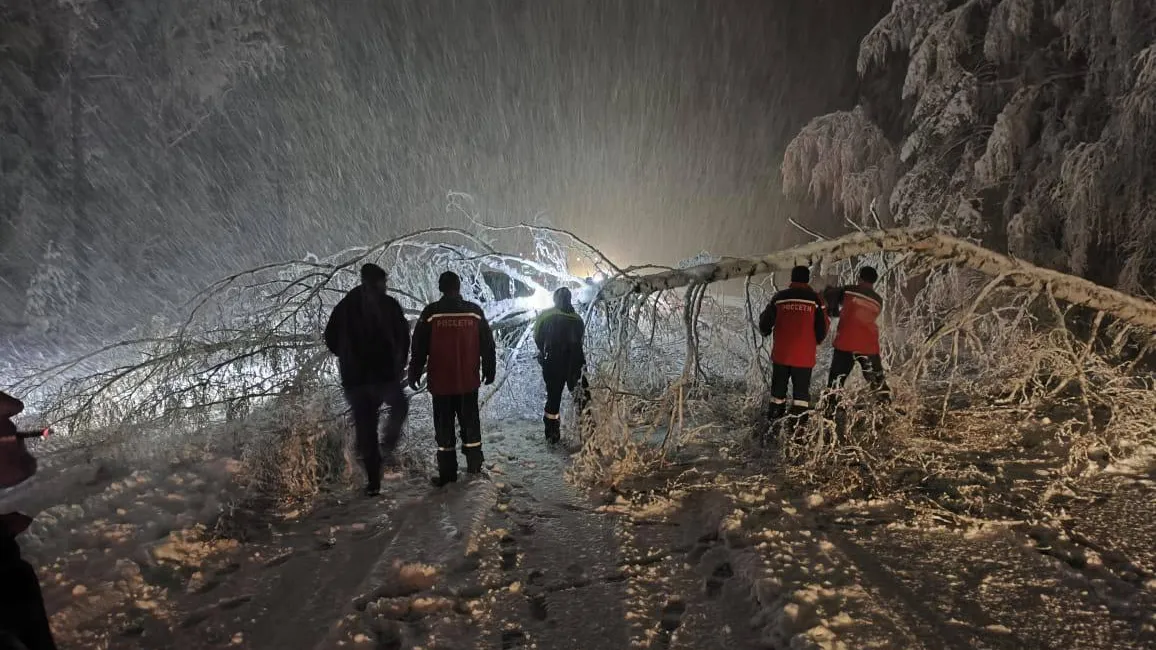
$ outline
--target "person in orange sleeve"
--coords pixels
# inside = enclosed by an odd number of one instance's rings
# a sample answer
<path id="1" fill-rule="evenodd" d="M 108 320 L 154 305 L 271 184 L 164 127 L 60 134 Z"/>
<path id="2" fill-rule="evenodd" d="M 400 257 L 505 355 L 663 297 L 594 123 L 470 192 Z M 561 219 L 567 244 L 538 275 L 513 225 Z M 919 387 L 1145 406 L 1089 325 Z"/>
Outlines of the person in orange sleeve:
<path id="1" fill-rule="evenodd" d="M 768 418 L 773 424 L 786 415 L 803 415 L 810 409 L 810 385 L 817 354 L 817 346 L 825 339 L 829 326 L 829 320 L 821 298 L 810 285 L 810 270 L 804 266 L 797 266 L 791 270 L 791 281 L 789 287 L 776 293 L 760 317 L 759 328 L 763 336 L 772 336 L 772 363 L 771 396 Z M 787 401 L 788 384 L 791 389 L 790 408 Z"/>
<path id="2" fill-rule="evenodd" d="M 833 344 L 834 350 L 828 380 L 828 388 L 841 388 L 858 360 L 865 377 L 882 402 L 890 402 L 890 390 L 886 382 L 880 351 L 878 319 L 883 307 L 883 298 L 873 289 L 879 275 L 872 266 L 863 266 L 859 271 L 857 284 L 830 288 L 824 294 L 832 315 L 839 319 L 836 335 Z M 827 409 L 834 410 L 833 395 Z"/>

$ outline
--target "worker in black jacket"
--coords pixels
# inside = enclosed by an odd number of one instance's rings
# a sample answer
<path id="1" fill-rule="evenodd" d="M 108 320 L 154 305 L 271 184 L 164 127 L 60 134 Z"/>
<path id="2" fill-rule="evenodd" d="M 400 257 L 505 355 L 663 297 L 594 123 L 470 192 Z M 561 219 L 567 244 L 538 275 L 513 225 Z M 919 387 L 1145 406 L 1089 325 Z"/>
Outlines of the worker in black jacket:
<path id="1" fill-rule="evenodd" d="M 324 337 L 328 349 L 337 356 L 342 385 L 354 419 L 358 451 L 367 475 L 366 495 L 374 497 L 379 493 L 383 465 L 392 466 L 397 463 L 394 455 L 408 411 L 408 402 L 402 387 L 410 341 L 410 330 L 403 309 L 396 299 L 386 294 L 387 274 L 381 267 L 374 264 L 366 264 L 360 270 L 361 284 L 349 291 L 335 307 L 326 326 Z M 379 411 L 383 403 L 389 407 L 389 413 L 379 440 Z"/>
<path id="2" fill-rule="evenodd" d="M 562 392 L 565 387 L 575 396 L 580 412 L 589 404 L 589 387 L 584 375 L 585 359 L 583 344 L 585 327 L 583 320 L 574 310 L 570 289 L 563 287 L 553 292 L 554 307 L 543 312 L 537 318 L 534 325 L 534 336 L 547 393 L 547 398 L 543 417 L 546 439 L 551 442 L 560 441 L 561 429 L 560 415 Z"/>
<path id="3" fill-rule="evenodd" d="M 22 558 L 17 538 L 32 522 L 31 518 L 18 512 L 0 514 L 0 649 L 39 650 L 56 650 L 44 605 L 40 584 L 33 567 Z M 37 464 L 24 445 L 23 438 L 28 436 L 17 430 L 10 418 L 21 413 L 24 407 L 22 401 L 0 391 L 0 489 L 15 487 L 33 476 L 37 469 Z"/>

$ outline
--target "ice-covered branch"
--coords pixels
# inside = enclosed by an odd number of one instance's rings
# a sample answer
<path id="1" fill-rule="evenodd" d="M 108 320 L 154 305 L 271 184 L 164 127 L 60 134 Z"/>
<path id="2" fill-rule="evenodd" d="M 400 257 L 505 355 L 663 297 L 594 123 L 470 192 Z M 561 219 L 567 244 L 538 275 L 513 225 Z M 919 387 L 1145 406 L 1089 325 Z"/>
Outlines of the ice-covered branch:
<path id="1" fill-rule="evenodd" d="M 858 232 L 834 239 L 814 242 L 759 257 L 725 259 L 720 262 L 667 271 L 639 277 L 618 277 L 607 282 L 601 293 L 601 299 L 611 301 L 632 294 L 648 294 L 687 286 L 762 275 L 787 270 L 797 265 L 810 265 L 880 252 L 910 253 L 941 262 L 967 267 L 991 276 L 1005 276 L 1008 284 L 1016 286 L 1048 286 L 1057 299 L 1108 313 L 1122 321 L 1156 331 L 1156 304 L 1091 282 L 1082 278 L 1043 268 L 984 248 L 972 243 L 925 227 Z"/>

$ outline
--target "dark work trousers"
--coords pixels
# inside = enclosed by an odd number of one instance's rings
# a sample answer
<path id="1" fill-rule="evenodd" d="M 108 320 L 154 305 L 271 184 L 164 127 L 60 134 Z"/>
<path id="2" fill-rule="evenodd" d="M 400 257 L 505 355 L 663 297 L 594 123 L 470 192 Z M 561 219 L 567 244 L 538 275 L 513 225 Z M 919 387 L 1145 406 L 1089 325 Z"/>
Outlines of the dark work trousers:
<path id="1" fill-rule="evenodd" d="M 789 404 L 791 414 L 803 414 L 810 408 L 810 386 L 813 368 L 796 367 L 773 363 L 772 367 L 771 390 L 771 401 L 768 413 L 769 420 L 774 421 L 786 415 Z M 787 398 L 788 384 L 790 384 L 792 397 L 789 401 Z"/>
<path id="2" fill-rule="evenodd" d="M 433 415 L 436 442 L 438 447 L 436 459 L 440 478 L 444 481 L 456 481 L 458 465 L 455 444 L 455 420 L 461 431 L 462 450 L 467 462 L 467 472 L 476 473 L 481 471 L 484 460 L 482 449 L 478 390 L 459 395 L 432 395 Z"/>
<path id="3" fill-rule="evenodd" d="M 395 462 L 394 455 L 408 411 L 409 405 L 400 381 L 347 387 L 345 393 L 353 414 L 358 452 L 366 472 L 368 487 L 380 488 L 383 459 L 391 465 Z M 379 412 L 383 404 L 390 408 L 380 437 L 378 429 L 380 416 Z"/>
<path id="4" fill-rule="evenodd" d="M 890 390 L 885 380 L 884 369 L 880 355 L 864 355 L 836 349 L 833 354 L 828 381 L 828 388 L 841 388 L 853 369 L 854 362 L 857 360 L 868 383 L 881 401 L 886 402 L 890 401 Z M 826 402 L 826 409 L 829 414 L 833 413 L 836 406 L 836 396 L 828 395 Z"/>
<path id="5" fill-rule="evenodd" d="M 25 648 L 29 650 L 56 650 L 45 609 L 38 579 L 32 566 L 20 557 L 19 547 L 15 541 L 4 537 L 0 542 L 0 648 Z M 8 635 L 23 645 L 8 644 L 4 646 L 4 635 Z"/>
<path id="6" fill-rule="evenodd" d="M 581 367 L 575 371 L 565 368 L 555 368 L 547 364 L 542 367 L 544 382 L 546 386 L 547 396 L 543 419 L 546 431 L 546 437 L 552 440 L 560 439 L 561 423 L 561 405 L 563 390 L 567 389 L 574 396 L 579 413 L 583 412 L 588 406 L 590 402 L 589 384 Z"/>

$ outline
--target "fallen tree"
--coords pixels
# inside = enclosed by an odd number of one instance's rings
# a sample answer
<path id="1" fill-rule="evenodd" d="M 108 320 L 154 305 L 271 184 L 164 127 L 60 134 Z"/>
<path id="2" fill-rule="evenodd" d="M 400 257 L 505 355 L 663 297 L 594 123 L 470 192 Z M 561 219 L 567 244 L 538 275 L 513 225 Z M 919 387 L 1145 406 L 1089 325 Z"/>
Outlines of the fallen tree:
<path id="1" fill-rule="evenodd" d="M 849 259 L 873 253 L 911 253 L 943 263 L 967 267 L 1019 287 L 1046 287 L 1056 299 L 1107 313 L 1122 321 L 1156 331 L 1156 303 L 1125 294 L 1078 277 L 1036 266 L 929 228 L 902 228 L 898 229 L 857 232 L 834 239 L 818 241 L 755 258 L 728 258 L 718 262 L 664 271 L 639 277 L 621 276 L 608 281 L 601 292 L 602 300 L 612 301 L 630 294 L 648 294 L 685 287 L 784 271 L 798 265 L 811 266 L 821 262 Z"/>
<path id="2" fill-rule="evenodd" d="M 599 296 L 607 311 L 625 322 L 611 342 L 619 361 L 603 366 L 602 382 L 606 389 L 594 435 L 588 436 L 583 471 L 602 480 L 616 481 L 639 464 L 661 459 L 668 450 L 703 429 L 752 431 L 760 426 L 766 375 L 764 343 L 756 331 L 749 337 L 745 363 L 730 367 L 730 372 L 702 373 L 700 360 L 719 355 L 702 347 L 702 330 L 730 329 L 732 347 L 744 325 L 749 329 L 770 294 L 753 280 L 800 265 L 837 269 L 851 282 L 856 261 L 869 260 L 885 272 L 880 287 L 887 300 L 884 354 L 901 409 L 879 409 L 855 381 L 844 389 L 843 403 L 854 404 L 840 434 L 831 419 L 810 418 L 807 435 L 780 438 L 778 458 L 797 482 L 840 485 L 835 489 L 881 488 L 900 467 L 931 468 L 930 457 L 912 450 L 912 438 L 946 435 L 942 427 L 970 431 L 971 404 L 995 404 L 1020 414 L 1052 410 L 1074 414 L 1063 435 L 1073 441 L 1070 468 L 1080 467 L 1091 447 L 1125 455 L 1138 444 L 1156 443 L 1156 394 L 1150 377 L 1137 371 L 1137 363 L 1153 350 L 1156 304 L 1073 276 L 1035 266 L 928 228 L 862 231 L 812 242 L 757 258 L 730 258 L 642 275 L 618 274 L 603 285 Z M 629 375 L 650 359 L 631 351 L 653 340 L 655 327 L 632 327 L 674 290 L 683 290 L 683 368 L 658 395 L 643 397 L 631 390 Z M 746 313 L 703 299 L 711 283 L 747 279 Z M 1085 306 L 1090 312 L 1072 319 L 1071 306 Z M 660 447 L 638 442 L 662 439 Z"/>
<path id="3" fill-rule="evenodd" d="M 1123 342 L 1138 339 L 1139 357 L 1149 348 L 1156 325 L 1156 305 L 1077 278 L 1038 267 L 927 229 L 880 230 L 818 241 L 756 258 L 727 258 L 643 275 L 647 268 L 620 269 L 584 241 L 565 231 L 534 225 L 490 229 L 453 194 L 450 205 L 475 225 L 474 229 L 435 228 L 323 257 L 268 265 L 230 275 L 206 289 L 191 306 L 186 320 L 29 376 L 17 390 L 39 394 L 45 415 L 69 430 L 58 442 L 102 449 L 113 439 L 138 448 L 143 440 L 162 451 L 191 440 L 204 447 L 213 443 L 203 432 L 224 423 L 244 433 L 232 436 L 233 450 L 249 460 L 263 481 L 306 493 L 335 462 L 315 462 L 323 438 L 343 435 L 341 403 L 330 358 L 319 337 L 330 308 L 355 281 L 358 264 L 374 260 L 390 271 L 390 288 L 412 315 L 436 295 L 436 276 L 446 268 L 460 272 L 466 296 L 482 302 L 490 318 L 501 323 L 499 381 L 482 397 L 492 418 L 538 416 L 542 388 L 529 341 L 529 320 L 556 286 L 586 287 L 565 265 L 569 253 L 578 251 L 610 276 L 586 309 L 588 354 L 597 416 L 586 424 L 576 468 L 588 478 L 607 481 L 661 458 L 696 437 L 719 431 L 748 431 L 759 425 L 766 386 L 766 343 L 753 323 L 773 289 L 755 278 L 798 265 L 823 264 L 849 274 L 852 261 L 867 257 L 883 268 L 890 323 L 885 349 L 899 401 L 909 406 L 901 423 L 868 412 L 852 426 L 860 437 L 841 440 L 820 430 L 805 448 L 783 444 L 783 457 L 818 481 L 827 467 L 847 467 L 848 452 L 856 463 L 873 467 L 907 457 L 899 438 L 916 429 L 916 418 L 931 410 L 942 424 L 959 392 L 1015 394 L 1022 401 L 1066 398 L 1074 388 L 1089 431 L 1097 427 L 1120 439 L 1147 435 L 1156 419 L 1143 391 L 1117 359 Z M 1091 332 L 1081 339 L 1068 329 L 1060 302 L 1094 309 Z M 708 290 L 712 283 L 736 278 L 748 280 L 745 305 L 716 300 Z M 498 297 L 485 279 L 494 275 L 516 279 L 534 295 L 518 298 Z M 256 415 L 274 414 L 272 436 L 254 435 Z M 310 476 L 280 484 L 276 475 L 286 467 L 299 467 Z M 427 427 L 429 417 L 417 403 L 410 426 Z M 921 289 L 908 299 L 907 277 L 918 274 Z M 1096 344 L 1110 333 L 1110 345 Z"/>

